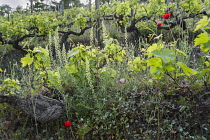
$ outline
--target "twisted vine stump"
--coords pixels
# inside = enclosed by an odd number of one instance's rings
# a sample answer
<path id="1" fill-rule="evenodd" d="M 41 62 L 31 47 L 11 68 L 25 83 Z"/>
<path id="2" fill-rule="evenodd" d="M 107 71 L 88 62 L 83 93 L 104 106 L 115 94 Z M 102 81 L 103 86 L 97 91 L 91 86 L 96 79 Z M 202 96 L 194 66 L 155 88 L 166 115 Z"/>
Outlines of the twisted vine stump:
<path id="1" fill-rule="evenodd" d="M 44 96 L 40 94 L 32 97 L 30 98 L 21 98 L 18 96 L 13 95 L 7 96 L 3 94 L 0 94 L 0 103 L 7 103 L 18 109 L 22 110 L 24 112 L 29 115 L 37 121 L 43 124 L 50 122 L 60 117 L 65 110 L 64 104 L 61 101 Z"/>

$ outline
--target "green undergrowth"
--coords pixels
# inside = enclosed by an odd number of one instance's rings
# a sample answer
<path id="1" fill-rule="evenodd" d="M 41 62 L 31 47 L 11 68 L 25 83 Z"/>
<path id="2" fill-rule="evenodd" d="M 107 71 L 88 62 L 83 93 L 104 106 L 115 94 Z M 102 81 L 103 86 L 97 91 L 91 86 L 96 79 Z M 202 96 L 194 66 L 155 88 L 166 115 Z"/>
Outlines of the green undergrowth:
<path id="1" fill-rule="evenodd" d="M 202 25 L 203 21 L 209 22 L 209 19 L 203 18 L 196 26 L 203 31 L 194 41 L 195 42 L 190 44 L 187 37 L 167 42 L 165 33 L 151 32 L 154 37 L 150 43 L 140 38 L 142 44 L 137 47 L 130 43 L 126 32 L 124 35 L 124 41 L 123 48 L 119 41 L 110 35 L 106 28 L 106 24 L 102 23 L 103 50 L 93 44 L 94 34 L 92 28 L 90 31 L 90 45 L 77 44 L 72 50 L 67 50 L 59 45 L 59 35 L 55 33 L 49 36 L 47 44 L 44 48 L 37 46 L 32 50 L 28 50 L 28 54 L 21 58 L 20 63 L 15 64 L 10 66 L 11 70 L 11 75 L 7 74 L 2 66 L 0 74 L 1 79 L 0 92 L 8 96 L 14 94 L 24 98 L 42 94 L 46 96 L 60 100 L 65 104 L 66 112 L 58 119 L 47 124 L 40 124 L 29 117 L 19 110 L 12 107 L 7 104 L 0 104 L 1 111 L 0 136 L 4 139 L 32 139 L 55 140 L 59 139 L 63 140 L 67 139 L 96 140 L 100 139 L 109 140 L 113 139 L 126 140 L 147 139 L 145 140 L 166 139 L 170 140 L 173 139 L 205 140 L 210 138 L 209 113 L 209 106 L 202 102 L 201 97 L 202 95 L 210 92 L 210 84 L 209 37 L 207 32 L 205 31 L 206 25 Z M 72 126 L 67 128 L 62 125 L 67 120 L 72 122 Z M 194 49 L 200 45 L 199 54 L 192 55 Z"/>

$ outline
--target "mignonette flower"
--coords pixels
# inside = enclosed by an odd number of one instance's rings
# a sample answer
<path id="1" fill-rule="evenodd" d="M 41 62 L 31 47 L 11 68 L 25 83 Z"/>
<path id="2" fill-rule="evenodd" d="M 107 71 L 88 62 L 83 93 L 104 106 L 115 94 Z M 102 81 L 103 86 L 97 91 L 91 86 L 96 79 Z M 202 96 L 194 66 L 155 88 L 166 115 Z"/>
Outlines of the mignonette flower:
<path id="1" fill-rule="evenodd" d="M 163 25 L 161 22 L 158 22 L 157 25 L 157 27 L 159 27 Z"/>
<path id="2" fill-rule="evenodd" d="M 71 121 L 68 121 L 64 122 L 64 124 L 65 127 L 69 127 L 73 124 L 72 123 Z"/>
<path id="3" fill-rule="evenodd" d="M 162 17 L 165 19 L 169 19 L 170 18 L 170 14 L 164 14 Z"/>
<path id="4" fill-rule="evenodd" d="M 123 78 L 121 79 L 120 80 L 121 83 L 125 83 L 125 78 Z"/>

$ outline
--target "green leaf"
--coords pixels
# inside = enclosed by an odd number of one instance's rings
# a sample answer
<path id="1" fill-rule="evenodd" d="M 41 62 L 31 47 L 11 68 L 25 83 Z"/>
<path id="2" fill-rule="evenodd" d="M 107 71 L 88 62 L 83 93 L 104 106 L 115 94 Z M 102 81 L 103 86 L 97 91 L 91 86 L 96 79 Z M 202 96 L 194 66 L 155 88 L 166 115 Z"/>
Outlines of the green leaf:
<path id="1" fill-rule="evenodd" d="M 196 77 L 198 78 L 196 79 L 200 79 L 204 77 L 203 76 L 207 73 L 209 73 L 210 75 L 210 69 L 203 69 L 200 71 L 199 72 Z"/>
<path id="2" fill-rule="evenodd" d="M 163 75 L 164 72 L 162 68 L 157 67 L 156 70 L 155 74 L 153 75 L 154 79 L 161 79 Z"/>
<path id="3" fill-rule="evenodd" d="M 28 65 L 31 65 L 33 61 L 33 57 L 31 57 L 29 53 L 25 56 L 26 57 L 21 58 L 22 67 L 24 67 Z"/>
<path id="4" fill-rule="evenodd" d="M 208 25 L 209 21 L 207 17 L 208 16 L 203 16 L 203 18 L 195 24 L 199 24 L 195 27 L 197 28 L 193 31 L 197 31 L 199 29 Z"/>
<path id="5" fill-rule="evenodd" d="M 152 74 L 156 72 L 157 68 L 157 67 L 154 66 L 150 68 L 150 73 Z"/>
<path id="6" fill-rule="evenodd" d="M 174 60 L 175 58 L 174 52 L 168 49 L 163 49 L 161 50 L 155 50 L 151 52 L 153 54 L 157 57 L 161 57 L 165 63 L 169 62 L 170 60 Z"/>
<path id="7" fill-rule="evenodd" d="M 149 46 L 147 50 L 148 53 L 150 53 L 154 51 L 155 50 L 163 48 L 163 45 L 161 44 L 159 45 L 155 43 L 156 44 L 152 44 L 152 46 Z"/>
<path id="8" fill-rule="evenodd" d="M 161 58 L 155 57 L 156 58 L 151 58 L 151 59 L 147 61 L 147 66 L 152 66 L 153 65 L 157 67 L 161 67 L 162 66 L 162 62 Z"/>
<path id="9" fill-rule="evenodd" d="M 207 61 L 205 62 L 204 62 L 208 68 L 209 66 L 210 68 L 210 60 L 209 62 Z"/>
<path id="10" fill-rule="evenodd" d="M 177 76 L 183 76 L 185 74 L 183 73 L 177 73 Z"/>
<path id="11" fill-rule="evenodd" d="M 202 51 L 206 52 L 210 50 L 210 41 L 208 41 L 208 42 L 201 45 L 201 47 L 200 47 Z"/>
<path id="12" fill-rule="evenodd" d="M 205 43 L 207 43 L 209 40 L 208 34 L 209 33 L 205 32 L 198 35 L 198 37 L 193 41 L 195 42 L 195 46 Z"/>
<path id="13" fill-rule="evenodd" d="M 69 52 L 67 58 L 69 58 L 79 53 L 80 49 L 76 49 L 78 50 L 73 50 Z"/>
<path id="14" fill-rule="evenodd" d="M 170 65 L 168 65 L 164 67 L 165 70 L 169 72 L 174 71 L 176 69 Z"/>
<path id="15" fill-rule="evenodd" d="M 185 74 L 185 75 L 190 76 L 190 74 L 195 74 L 198 72 L 190 68 L 185 64 L 181 62 L 178 62 L 177 65 L 181 67 Z"/>

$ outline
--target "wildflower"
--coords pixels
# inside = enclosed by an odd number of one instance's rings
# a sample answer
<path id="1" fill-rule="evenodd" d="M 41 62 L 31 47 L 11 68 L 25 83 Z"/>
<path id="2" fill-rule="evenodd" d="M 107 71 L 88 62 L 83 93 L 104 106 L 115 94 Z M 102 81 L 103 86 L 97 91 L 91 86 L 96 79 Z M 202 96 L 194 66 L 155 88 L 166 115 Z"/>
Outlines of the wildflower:
<path id="1" fill-rule="evenodd" d="M 119 80 L 121 83 L 125 83 L 125 78 L 123 78 Z"/>
<path id="2" fill-rule="evenodd" d="M 65 127 L 69 127 L 73 124 L 72 123 L 71 121 L 68 121 L 64 122 L 64 124 Z"/>
<path id="3" fill-rule="evenodd" d="M 159 27 L 163 25 L 161 22 L 158 22 L 157 25 L 157 27 Z"/>
<path id="4" fill-rule="evenodd" d="M 164 14 L 162 17 L 165 19 L 169 19 L 170 18 L 170 14 Z"/>

